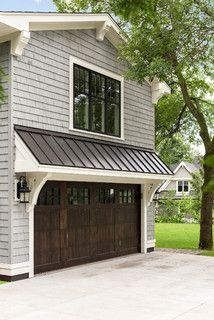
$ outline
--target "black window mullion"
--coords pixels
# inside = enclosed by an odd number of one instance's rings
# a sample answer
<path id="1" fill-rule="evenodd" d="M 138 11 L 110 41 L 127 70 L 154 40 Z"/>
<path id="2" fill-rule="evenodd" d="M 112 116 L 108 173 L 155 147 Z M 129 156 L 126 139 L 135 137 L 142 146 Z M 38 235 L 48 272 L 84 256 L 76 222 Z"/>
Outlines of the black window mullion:
<path id="1" fill-rule="evenodd" d="M 91 103 L 92 97 L 92 93 L 91 95 L 92 90 L 91 71 L 89 71 L 89 110 L 88 114 L 89 112 L 88 116 L 89 126 L 89 130 L 92 131 L 92 107 Z"/>
<path id="2" fill-rule="evenodd" d="M 108 128 L 107 129 L 108 121 L 108 113 L 107 115 L 108 111 L 108 103 L 107 88 L 107 77 L 105 77 L 105 98 L 104 96 L 105 100 L 105 104 L 104 102 L 105 110 L 105 116 L 104 120 L 105 122 L 104 126 L 105 130 L 105 134 L 107 134 Z"/>
<path id="3" fill-rule="evenodd" d="M 83 130 L 97 132 L 101 134 L 107 134 L 113 136 L 121 136 L 121 85 L 120 81 L 108 77 L 91 70 L 85 68 L 77 65 L 74 65 L 76 69 L 76 78 L 75 75 L 75 69 L 73 75 L 73 82 L 74 92 L 73 103 L 75 106 L 75 99 L 76 95 L 83 94 L 88 98 L 88 129 L 82 128 Z M 108 125 L 109 117 L 109 105 L 111 101 L 111 93 L 113 92 L 109 91 L 110 97 L 108 97 L 108 80 L 113 88 L 112 90 L 117 90 L 119 84 L 119 97 L 117 103 L 115 99 L 114 103 L 117 107 L 119 111 L 119 115 L 118 124 L 119 128 L 115 131 L 116 129 L 109 131 L 109 123 Z M 92 130 L 93 126 L 92 125 L 92 99 L 97 99 L 104 104 L 104 131 L 99 132 L 99 131 Z M 99 93 L 95 90 L 94 95 L 92 93 L 92 74 L 99 75 Z M 84 87 L 80 82 L 80 70 L 87 70 L 88 74 L 88 92 L 86 92 L 86 75 L 84 72 L 82 76 L 83 77 Z M 101 85 L 103 80 L 104 78 L 104 97 L 101 96 L 102 91 L 102 87 Z M 73 110 L 74 128 L 75 126 L 75 107 Z M 95 84 L 95 89 L 98 89 L 96 83 Z M 76 91 L 75 88 L 75 80 L 76 82 Z M 115 91 L 114 95 L 117 93 Z"/>
<path id="4" fill-rule="evenodd" d="M 121 83 L 122 82 L 118 81 L 119 85 L 119 104 L 118 108 L 119 106 L 119 124 L 118 122 L 119 128 L 119 136 L 121 136 Z M 118 105 L 118 102 L 117 104 Z"/>

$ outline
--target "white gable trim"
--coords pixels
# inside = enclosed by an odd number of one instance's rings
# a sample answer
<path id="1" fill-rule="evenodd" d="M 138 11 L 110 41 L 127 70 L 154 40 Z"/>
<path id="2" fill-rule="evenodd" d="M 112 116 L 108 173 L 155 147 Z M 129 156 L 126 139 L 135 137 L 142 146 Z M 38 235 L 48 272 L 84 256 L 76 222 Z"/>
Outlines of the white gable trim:
<path id="1" fill-rule="evenodd" d="M 165 190 L 169 184 L 173 179 L 173 178 L 169 180 L 166 180 L 159 189 L 158 192 L 161 192 Z"/>
<path id="2" fill-rule="evenodd" d="M 105 37 L 117 48 L 121 44 L 127 41 L 125 37 L 122 35 L 122 31 L 112 17 L 108 14 L 104 13 L 105 14 L 78 13 L 74 14 L 66 13 L 34 13 L 4 12 L 0 12 L 0 43 L 11 40 L 12 43 L 11 48 L 11 54 L 17 56 L 21 56 L 25 47 L 30 39 L 30 31 L 66 30 L 96 29 L 96 37 L 97 41 L 103 41 Z M 171 92 L 170 87 L 165 83 L 163 83 L 156 79 L 151 82 L 147 79 L 145 79 L 150 85 L 152 89 L 152 103 L 156 104 L 160 97 Z"/>
<path id="3" fill-rule="evenodd" d="M 191 175 L 191 172 L 187 166 L 186 165 L 184 161 L 181 161 L 179 165 L 175 168 L 174 173 L 174 174 L 178 172 L 178 171 L 181 167 L 185 167 L 185 168 Z"/>
<path id="4" fill-rule="evenodd" d="M 187 181 L 191 181 L 193 179 L 188 177 L 185 178 L 173 177 L 169 180 L 166 180 L 160 188 L 159 191 L 160 192 L 164 191 L 167 187 L 171 181 L 176 181 L 176 191 L 177 189 L 177 181 L 183 181 L 183 180 Z M 178 166 L 174 169 L 173 173 L 176 174 L 180 168 L 185 167 L 185 168 L 191 175 L 191 172 L 187 166 L 186 165 L 184 161 L 181 161 Z"/>
<path id="5" fill-rule="evenodd" d="M 39 164 L 38 162 L 30 151 L 22 140 L 18 135 L 19 134 L 15 133 L 15 145 L 16 149 L 15 158 L 15 171 L 16 173 L 21 172 L 31 172 L 35 170 L 37 171 Z"/>
<path id="6" fill-rule="evenodd" d="M 22 54 L 23 50 L 30 38 L 30 31 L 65 30 L 90 29 L 96 29 L 96 39 L 99 41 L 103 41 L 105 36 L 116 48 L 120 44 L 126 40 L 121 34 L 121 30 L 114 20 L 107 14 L 71 14 L 49 13 L 16 13 L 2 12 L 0 15 L 0 42 L 11 40 L 13 41 L 11 50 L 11 54 L 18 56 Z"/>

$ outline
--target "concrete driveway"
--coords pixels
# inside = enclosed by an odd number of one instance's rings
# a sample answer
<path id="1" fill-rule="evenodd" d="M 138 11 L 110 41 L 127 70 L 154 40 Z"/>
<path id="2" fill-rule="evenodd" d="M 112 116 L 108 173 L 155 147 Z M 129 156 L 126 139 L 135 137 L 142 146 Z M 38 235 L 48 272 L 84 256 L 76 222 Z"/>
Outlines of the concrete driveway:
<path id="1" fill-rule="evenodd" d="M 186 254 L 162 252 L 155 252 L 145 255 L 137 254 L 76 267 L 56 272 L 38 276 L 34 278 L 0 286 L 0 320 L 10 319 L 31 320 L 56 320 L 130 320 L 138 319 L 149 320 L 203 320 L 211 320 L 214 316 L 214 258 Z"/>

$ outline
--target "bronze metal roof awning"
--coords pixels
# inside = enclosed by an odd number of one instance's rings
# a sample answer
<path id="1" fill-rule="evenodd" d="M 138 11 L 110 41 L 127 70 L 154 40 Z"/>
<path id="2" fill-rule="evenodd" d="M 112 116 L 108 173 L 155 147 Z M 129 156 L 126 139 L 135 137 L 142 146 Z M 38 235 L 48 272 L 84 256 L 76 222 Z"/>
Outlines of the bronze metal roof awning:
<path id="1" fill-rule="evenodd" d="M 173 174 L 171 170 L 166 166 L 156 154 L 155 152 L 137 147 L 130 146 L 120 143 L 110 143 L 102 140 L 98 140 L 50 131 L 43 130 L 19 126 L 15 126 L 15 130 L 37 160 L 39 164 L 44 165 L 59 166 L 94 169 L 119 171 L 143 173 L 167 175 Z"/>

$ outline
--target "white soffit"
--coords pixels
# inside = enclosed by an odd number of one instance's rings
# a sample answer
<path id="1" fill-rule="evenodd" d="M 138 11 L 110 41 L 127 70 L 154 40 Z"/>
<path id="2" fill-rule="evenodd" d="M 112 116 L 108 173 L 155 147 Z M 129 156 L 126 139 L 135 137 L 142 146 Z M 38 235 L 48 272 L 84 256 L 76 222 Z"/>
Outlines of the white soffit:
<path id="1" fill-rule="evenodd" d="M 89 29 L 96 29 L 96 37 L 98 41 L 103 41 L 105 37 L 116 47 L 124 41 L 119 27 L 111 17 L 110 15 L 106 14 L 71 14 L 49 13 L 20 13 L 0 12 L 0 42 L 12 40 L 12 46 L 11 53 L 17 56 L 21 55 L 24 48 L 27 44 L 30 38 L 30 31 L 55 30 L 66 30 Z"/>
<path id="2" fill-rule="evenodd" d="M 28 43 L 30 39 L 30 31 L 60 30 L 95 29 L 96 31 L 96 39 L 99 41 L 103 41 L 105 36 L 116 48 L 127 40 L 121 35 L 121 30 L 112 17 L 108 14 L 84 14 L 77 13 L 73 14 L 67 13 L 38 13 L 16 12 L 0 12 L 0 43 L 11 40 L 11 54 L 17 56 L 21 56 L 25 47 Z M 151 85 L 152 91 L 152 103 L 156 104 L 160 97 L 171 92 L 169 86 L 165 83 L 159 82 L 157 78 L 151 82 L 146 79 L 147 82 Z"/>

